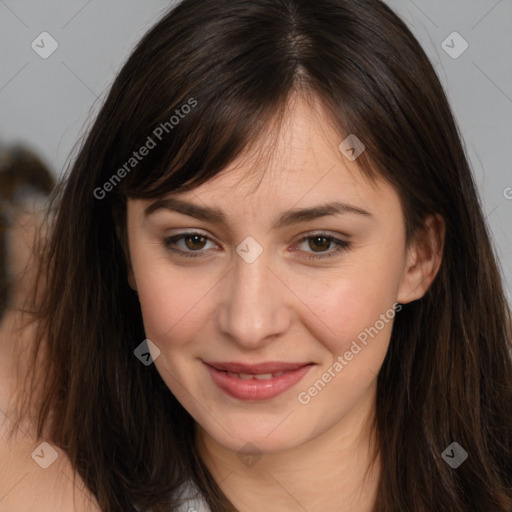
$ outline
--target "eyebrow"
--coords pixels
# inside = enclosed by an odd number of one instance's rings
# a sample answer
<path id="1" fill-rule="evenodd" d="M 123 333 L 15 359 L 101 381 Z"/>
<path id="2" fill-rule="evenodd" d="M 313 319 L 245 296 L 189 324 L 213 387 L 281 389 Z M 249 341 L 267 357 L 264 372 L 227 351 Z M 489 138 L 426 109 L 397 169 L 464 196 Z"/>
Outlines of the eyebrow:
<path id="1" fill-rule="evenodd" d="M 358 207 L 348 204 L 340 202 L 330 202 L 325 204 L 301 209 L 294 209 L 283 212 L 274 224 L 273 228 L 280 228 L 330 215 L 349 214 L 355 214 L 360 215 L 374 219 L 374 216 L 369 212 Z M 217 208 L 197 205 L 175 198 L 167 198 L 157 200 L 145 209 L 144 216 L 146 218 L 158 210 L 168 210 L 176 212 L 202 220 L 217 224 L 221 224 L 228 225 L 227 217 L 223 211 Z"/>

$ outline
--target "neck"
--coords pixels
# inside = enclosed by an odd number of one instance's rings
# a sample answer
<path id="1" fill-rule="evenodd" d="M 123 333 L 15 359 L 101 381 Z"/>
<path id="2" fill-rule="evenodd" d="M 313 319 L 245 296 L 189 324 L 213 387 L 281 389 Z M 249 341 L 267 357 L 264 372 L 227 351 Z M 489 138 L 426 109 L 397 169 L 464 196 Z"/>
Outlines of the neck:
<path id="1" fill-rule="evenodd" d="M 198 425 L 196 438 L 199 454 L 213 477 L 225 495 L 239 512 L 254 512 L 262 510 L 269 512 L 294 511 L 301 512 L 330 511 L 347 512 L 356 510 L 360 512 L 373 512 L 381 469 L 379 456 L 375 456 L 377 444 L 374 431 L 371 427 L 374 416 L 375 392 L 372 392 L 364 403 L 328 430 L 300 445 L 283 452 L 265 453 L 251 468 L 244 465 L 236 453 L 219 444 Z"/>
<path id="2" fill-rule="evenodd" d="M 19 424 L 23 432 L 32 432 L 34 426 L 29 416 L 18 417 L 20 402 L 24 396 L 24 381 L 35 332 L 35 324 L 27 324 L 27 317 L 14 306 L 6 310 L 0 324 L 0 412 L 0 425 L 5 417 L 9 418 L 9 425 L 16 419 L 21 419 Z M 39 379 L 36 379 L 36 389 L 40 388 Z"/>

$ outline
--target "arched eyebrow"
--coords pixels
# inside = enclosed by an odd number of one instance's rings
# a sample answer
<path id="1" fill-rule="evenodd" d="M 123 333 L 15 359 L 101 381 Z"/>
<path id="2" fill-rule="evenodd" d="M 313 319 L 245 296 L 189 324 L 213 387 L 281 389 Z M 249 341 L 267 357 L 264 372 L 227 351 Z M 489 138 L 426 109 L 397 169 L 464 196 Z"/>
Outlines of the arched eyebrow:
<path id="1" fill-rule="evenodd" d="M 292 225 L 300 222 L 304 222 L 331 215 L 353 214 L 365 216 L 375 221 L 375 217 L 369 212 L 356 206 L 341 202 L 329 202 L 329 203 L 321 205 L 298 209 L 293 209 L 283 212 L 278 218 L 273 226 L 274 229 Z M 173 211 L 205 221 L 217 224 L 227 225 L 228 223 L 226 214 L 221 210 L 215 207 L 204 206 L 195 204 L 176 198 L 164 198 L 156 201 L 147 207 L 144 212 L 144 217 L 148 217 L 155 212 L 162 209 Z"/>

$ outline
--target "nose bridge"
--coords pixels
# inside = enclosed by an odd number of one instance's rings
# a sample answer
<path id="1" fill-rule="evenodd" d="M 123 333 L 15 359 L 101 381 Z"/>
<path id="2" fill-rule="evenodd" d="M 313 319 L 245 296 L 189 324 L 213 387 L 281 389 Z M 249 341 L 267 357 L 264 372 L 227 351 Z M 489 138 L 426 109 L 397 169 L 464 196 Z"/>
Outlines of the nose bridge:
<path id="1" fill-rule="evenodd" d="M 247 347 L 256 347 L 267 342 L 274 336 L 285 331 L 289 325 L 289 313 L 286 307 L 283 286 L 268 267 L 269 263 L 265 254 L 261 254 L 252 261 L 237 255 L 235 261 L 233 271 L 228 274 L 229 283 L 227 292 L 220 306 L 222 310 L 218 316 L 221 331 L 234 339 L 239 343 Z"/>

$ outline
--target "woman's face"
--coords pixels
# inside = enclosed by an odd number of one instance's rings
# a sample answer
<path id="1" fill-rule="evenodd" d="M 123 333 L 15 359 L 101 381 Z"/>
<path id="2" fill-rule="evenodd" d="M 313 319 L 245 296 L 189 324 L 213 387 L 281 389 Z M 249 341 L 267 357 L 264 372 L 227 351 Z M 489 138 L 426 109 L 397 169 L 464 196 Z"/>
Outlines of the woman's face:
<path id="1" fill-rule="evenodd" d="M 372 184 L 364 179 L 356 164 L 339 150 L 340 136 L 327 124 L 319 106 L 313 110 L 302 100 L 295 102 L 277 138 L 275 151 L 263 150 L 266 160 L 247 153 L 210 181 L 190 192 L 174 194 L 145 213 L 155 201 L 130 200 L 128 204 L 128 237 L 131 262 L 130 285 L 138 291 L 147 338 L 161 350 L 154 363 L 169 388 L 211 439 L 229 449 L 238 450 L 248 443 L 267 453 L 296 447 L 323 434 L 352 424 L 355 428 L 373 410 L 377 376 L 389 344 L 396 302 L 408 302 L 423 295 L 411 261 L 414 252 L 406 249 L 404 220 L 399 198 L 392 187 L 382 181 Z M 364 134 L 355 134 L 364 142 Z"/>

